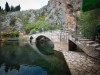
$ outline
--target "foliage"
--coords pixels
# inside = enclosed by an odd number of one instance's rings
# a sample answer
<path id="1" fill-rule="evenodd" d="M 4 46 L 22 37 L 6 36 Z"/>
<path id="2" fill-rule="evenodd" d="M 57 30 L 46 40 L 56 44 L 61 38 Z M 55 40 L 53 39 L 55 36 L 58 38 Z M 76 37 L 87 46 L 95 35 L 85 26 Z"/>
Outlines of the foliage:
<path id="1" fill-rule="evenodd" d="M 19 31 L 17 29 L 13 29 L 13 27 L 9 25 L 7 25 L 6 31 L 2 31 L 1 35 L 5 37 L 9 36 L 12 37 L 17 37 L 19 35 Z"/>
<path id="2" fill-rule="evenodd" d="M 31 31 L 29 30 L 36 29 L 37 31 L 38 27 L 34 24 L 26 24 L 28 25 L 24 25 L 24 28 L 27 34 L 28 33 Z"/>
<path id="3" fill-rule="evenodd" d="M 27 34 L 28 32 L 29 34 L 30 30 L 34 30 L 33 29 L 41 32 L 43 30 L 41 30 L 43 27 L 44 31 L 52 30 L 57 29 L 63 28 L 62 27 L 62 25 L 58 25 L 54 24 L 56 25 L 52 25 L 48 22 L 44 21 L 38 21 L 33 24 L 28 24 L 24 26 L 24 28 Z"/>
<path id="4" fill-rule="evenodd" d="M 8 32 L 8 33 L 12 31 L 13 31 L 13 27 L 12 26 L 8 24 L 6 27 L 6 32 Z"/>
<path id="5" fill-rule="evenodd" d="M 10 35 L 13 36 L 14 34 L 14 32 L 10 32 Z"/>
<path id="6" fill-rule="evenodd" d="M 98 9 L 93 10 L 86 12 L 82 12 L 77 16 L 78 22 L 78 24 L 82 27 L 79 29 L 80 33 L 81 31 L 83 35 L 89 38 L 93 39 L 95 37 L 96 33 L 96 28 L 100 23 L 100 8 Z"/>
<path id="7" fill-rule="evenodd" d="M 37 25 L 39 31 L 41 28 L 44 28 L 45 31 L 49 30 L 50 26 L 50 23 L 45 21 L 38 21 L 34 24 Z"/>
<path id="8" fill-rule="evenodd" d="M 35 34 L 36 32 L 35 28 L 34 30 L 33 28 L 30 32 L 30 34 Z"/>
<path id="9" fill-rule="evenodd" d="M 38 20 L 40 21 L 44 21 L 46 16 L 48 15 L 46 14 L 42 14 L 44 15 L 39 16 Z"/>
<path id="10" fill-rule="evenodd" d="M 4 36 L 6 35 L 6 32 L 2 32 L 1 35 Z"/>
<path id="11" fill-rule="evenodd" d="M 13 26 L 14 25 L 16 21 L 16 17 L 11 17 L 10 24 L 11 25 Z"/>
<path id="12" fill-rule="evenodd" d="M 18 36 L 19 35 L 19 31 L 17 30 L 15 30 L 13 31 L 14 35 Z"/>
<path id="13" fill-rule="evenodd" d="M 19 34 L 18 30 L 13 30 L 15 31 L 12 31 L 9 33 L 11 37 L 15 37 L 19 35 Z"/>

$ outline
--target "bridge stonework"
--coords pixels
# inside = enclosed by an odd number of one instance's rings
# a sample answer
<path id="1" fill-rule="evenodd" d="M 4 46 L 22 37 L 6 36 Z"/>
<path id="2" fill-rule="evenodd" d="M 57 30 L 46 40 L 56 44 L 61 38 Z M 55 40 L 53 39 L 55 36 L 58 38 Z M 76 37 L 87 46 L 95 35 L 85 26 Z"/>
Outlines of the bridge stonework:
<path id="1" fill-rule="evenodd" d="M 63 33 L 59 30 L 55 30 L 57 31 L 53 31 L 43 32 L 31 35 L 28 36 L 28 40 L 32 35 L 33 39 L 33 40 L 31 41 L 36 42 L 36 40 L 39 36 L 43 36 L 48 38 L 49 39 L 53 42 L 59 42 L 65 38 L 66 38 L 66 42 L 67 41 L 67 37 L 65 36 L 68 35 Z M 62 36 L 63 34 L 63 38 Z"/>
<path id="2" fill-rule="evenodd" d="M 68 51 L 76 51 L 74 50 L 78 48 L 77 47 L 81 48 L 83 52 L 84 52 L 89 56 L 97 60 L 100 60 L 100 44 L 95 43 L 95 42 L 90 39 L 87 39 L 87 38 L 75 33 L 75 32 L 68 29 L 69 30 L 58 30 L 43 32 L 31 35 L 28 36 L 28 39 L 31 37 L 29 36 L 33 36 L 33 42 L 36 42 L 36 39 L 40 36 L 44 36 L 51 40 L 53 43 L 58 42 L 58 43 L 63 42 L 69 43 L 68 44 Z"/>

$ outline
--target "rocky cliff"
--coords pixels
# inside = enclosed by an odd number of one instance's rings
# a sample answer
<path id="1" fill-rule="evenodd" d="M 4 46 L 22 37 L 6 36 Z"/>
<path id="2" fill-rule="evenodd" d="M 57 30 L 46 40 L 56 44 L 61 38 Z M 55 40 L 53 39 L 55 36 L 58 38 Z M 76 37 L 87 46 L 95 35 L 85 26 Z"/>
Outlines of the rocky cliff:
<path id="1" fill-rule="evenodd" d="M 75 17 L 76 11 L 80 10 L 81 2 L 81 0 L 50 0 L 47 5 L 38 10 L 28 10 L 24 11 L 10 12 L 5 15 L 1 16 L 3 15 L 0 15 L 0 18 L 4 18 L 1 20 L 2 28 L 1 26 L 2 30 L 3 30 L 7 28 L 7 25 L 12 25 L 15 29 L 22 30 L 23 30 L 23 26 L 24 24 L 33 23 L 37 20 L 38 17 L 44 14 L 47 14 L 47 17 L 44 19 L 52 24 L 50 25 L 54 24 L 58 25 L 61 24 L 65 27 L 69 28 L 74 30 L 76 26 L 76 21 Z"/>
<path id="2" fill-rule="evenodd" d="M 60 23 L 65 27 L 70 28 L 68 29 L 73 29 L 74 30 L 76 26 L 76 17 L 77 11 L 80 11 L 80 9 L 82 1 L 80 0 L 51 0 L 48 2 L 48 6 L 46 6 L 50 8 L 48 9 L 52 11 L 50 12 L 49 16 L 45 19 L 50 20 L 50 17 L 49 19 L 47 18 L 53 15 L 53 19 L 50 21 L 52 22 L 56 21 L 57 24 L 60 20 Z"/>

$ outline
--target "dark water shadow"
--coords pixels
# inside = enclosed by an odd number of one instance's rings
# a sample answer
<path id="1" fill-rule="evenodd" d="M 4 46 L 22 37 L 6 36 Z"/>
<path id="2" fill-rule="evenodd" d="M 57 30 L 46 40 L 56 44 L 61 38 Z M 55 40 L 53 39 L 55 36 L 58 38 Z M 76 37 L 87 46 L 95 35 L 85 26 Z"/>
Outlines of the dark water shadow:
<path id="1" fill-rule="evenodd" d="M 36 42 L 36 46 L 40 52 L 46 55 L 49 55 L 54 54 L 54 49 L 53 51 L 54 45 L 52 41 L 46 41 L 44 42 Z"/>

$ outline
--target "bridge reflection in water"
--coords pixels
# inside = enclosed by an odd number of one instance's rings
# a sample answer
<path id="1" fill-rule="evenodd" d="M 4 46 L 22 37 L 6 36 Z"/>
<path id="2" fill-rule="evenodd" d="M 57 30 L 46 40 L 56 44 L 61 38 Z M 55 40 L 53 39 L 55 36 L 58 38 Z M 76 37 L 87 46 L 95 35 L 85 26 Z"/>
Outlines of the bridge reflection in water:
<path id="1" fill-rule="evenodd" d="M 36 45 L 39 51 L 44 54 L 47 55 L 49 55 L 54 54 L 54 50 L 53 52 L 54 45 L 52 41 L 47 41 L 43 42 L 36 42 Z"/>
<path id="2" fill-rule="evenodd" d="M 38 36 L 36 39 L 36 46 L 38 50 L 42 53 L 46 55 L 54 54 L 53 47 L 54 49 L 54 44 L 50 39 L 46 37 L 41 35 L 42 36 Z"/>

